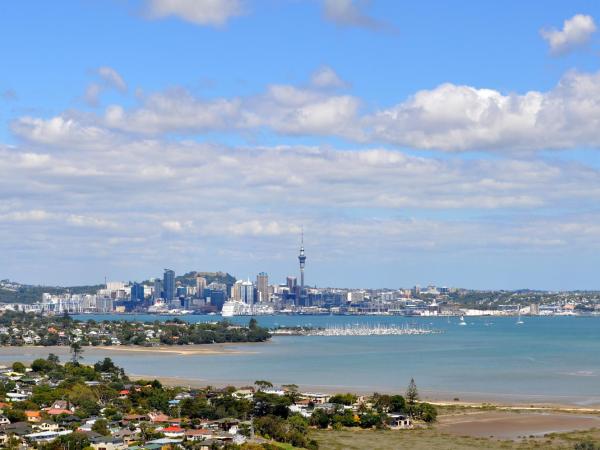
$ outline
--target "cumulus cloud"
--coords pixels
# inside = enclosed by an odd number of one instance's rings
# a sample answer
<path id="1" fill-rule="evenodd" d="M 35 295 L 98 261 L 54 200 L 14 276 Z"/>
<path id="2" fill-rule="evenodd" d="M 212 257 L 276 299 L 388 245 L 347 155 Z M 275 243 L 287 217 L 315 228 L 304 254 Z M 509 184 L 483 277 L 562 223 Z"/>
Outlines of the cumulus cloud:
<path id="1" fill-rule="evenodd" d="M 430 90 L 419 91 L 404 102 L 363 118 L 363 124 L 371 129 L 370 135 L 372 139 L 415 148 L 451 151 L 482 150 L 495 150 L 528 151 L 546 149 L 567 149 L 581 146 L 599 148 L 600 138 L 596 131 L 600 123 L 600 73 L 591 74 L 571 72 L 565 75 L 554 89 L 546 92 L 531 91 L 521 94 L 504 94 L 496 90 L 447 83 Z"/>
<path id="2" fill-rule="evenodd" d="M 98 68 L 97 72 L 101 79 L 105 81 L 108 85 L 122 92 L 127 91 L 127 85 L 125 81 L 121 75 L 113 68 L 107 66 L 103 66 Z"/>
<path id="3" fill-rule="evenodd" d="M 589 42 L 593 33 L 597 30 L 593 17 L 582 14 L 576 14 L 571 18 L 564 21 L 563 28 L 559 30 L 554 28 L 542 29 L 540 33 L 544 40 L 546 40 L 553 54 L 562 54 L 568 52 Z"/>
<path id="4" fill-rule="evenodd" d="M 365 2 L 361 2 L 354 0 L 323 0 L 323 14 L 326 19 L 338 25 L 343 26 L 361 27 L 376 30 L 380 30 L 388 27 L 384 22 L 377 20 L 366 14 L 360 4 Z"/>
<path id="5" fill-rule="evenodd" d="M 161 93 L 154 94 L 144 98 L 141 106 L 131 111 L 127 111 L 119 105 L 111 105 L 105 110 L 104 123 L 109 127 L 125 131 L 146 134 L 156 134 L 168 132 L 186 132 L 212 131 L 221 129 L 234 128 L 240 112 L 240 101 L 235 99 L 202 100 L 181 89 L 177 89 Z"/>
<path id="6" fill-rule="evenodd" d="M 85 93 L 84 98 L 87 103 L 92 106 L 98 106 L 101 94 L 108 89 L 114 89 L 122 93 L 127 92 L 127 84 L 121 75 L 113 68 L 106 66 L 102 66 L 95 70 L 94 74 L 98 77 L 99 81 L 90 83 L 87 87 Z"/>
<path id="7" fill-rule="evenodd" d="M 596 131 L 600 123 L 600 73 L 569 72 L 549 91 L 530 91 L 522 93 L 503 93 L 494 89 L 446 83 L 431 89 L 419 91 L 400 103 L 371 112 L 362 112 L 360 99 L 351 95 L 342 95 L 313 87 L 304 88 L 290 85 L 270 85 L 264 93 L 242 98 L 221 98 L 206 100 L 180 89 L 151 94 L 143 99 L 139 106 L 127 109 L 119 105 L 110 105 L 99 123 L 88 126 L 105 126 L 116 130 L 152 135 L 174 132 L 191 134 L 223 130 L 234 132 L 268 129 L 280 134 L 296 135 L 333 136 L 365 143 L 385 143 L 418 149 L 450 151 L 530 151 L 550 149 L 567 149 L 579 147 L 600 148 L 600 136 Z M 334 86 L 338 80 L 326 69 L 313 78 L 313 85 Z"/>
<path id="8" fill-rule="evenodd" d="M 80 141 L 94 148 L 131 134 L 157 138 L 170 133 L 192 135 L 221 131 L 245 135 L 266 130 L 282 135 L 305 136 L 331 136 L 361 143 L 377 145 L 383 143 L 405 148 L 458 152 L 462 151 L 529 152 L 541 150 L 561 150 L 581 147 L 600 148 L 600 73 L 569 72 L 549 91 L 529 91 L 522 93 L 504 93 L 494 89 L 446 83 L 431 89 L 419 91 L 397 104 L 367 112 L 360 98 L 348 94 L 342 95 L 324 87 L 336 85 L 338 79 L 326 70 L 317 72 L 310 86 L 271 85 L 262 93 L 245 97 L 200 98 L 185 90 L 178 88 L 139 97 L 139 103 L 129 108 L 116 104 L 109 105 L 101 115 L 69 111 L 49 119 L 25 117 L 12 121 L 12 130 L 18 135 L 32 142 L 67 145 Z"/>
<path id="9" fill-rule="evenodd" d="M 339 88 L 344 87 L 347 85 L 332 68 L 327 66 L 322 66 L 316 71 L 312 74 L 311 83 L 314 87 L 321 88 Z"/>
<path id="10" fill-rule="evenodd" d="M 154 18 L 163 18 L 171 16 L 196 24 L 206 26 L 223 26 L 229 19 L 243 14 L 243 8 L 240 0 L 147 0 L 147 9 L 149 17 Z"/>
<path id="11" fill-rule="evenodd" d="M 15 120 L 11 124 L 11 129 L 17 135 L 29 141 L 42 144 L 67 146 L 74 145 L 78 147 L 84 146 L 88 148 L 107 148 L 106 144 L 109 142 L 114 142 L 114 135 L 108 130 L 99 126 L 85 123 L 76 118 L 63 116 L 58 116 L 48 119 L 44 119 L 27 116 Z"/>

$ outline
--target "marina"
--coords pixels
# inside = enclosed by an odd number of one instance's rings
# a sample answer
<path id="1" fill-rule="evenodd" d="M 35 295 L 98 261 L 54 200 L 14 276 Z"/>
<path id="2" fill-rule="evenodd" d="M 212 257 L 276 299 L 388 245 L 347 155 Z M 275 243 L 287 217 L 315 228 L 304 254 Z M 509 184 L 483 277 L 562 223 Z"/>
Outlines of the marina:
<path id="1" fill-rule="evenodd" d="M 421 327 L 412 327 L 406 324 L 402 325 L 363 324 L 347 324 L 345 325 L 332 326 L 323 328 L 276 328 L 271 331 L 273 335 L 321 336 L 325 337 L 342 336 L 393 336 L 414 335 L 437 334 L 442 331 Z"/>

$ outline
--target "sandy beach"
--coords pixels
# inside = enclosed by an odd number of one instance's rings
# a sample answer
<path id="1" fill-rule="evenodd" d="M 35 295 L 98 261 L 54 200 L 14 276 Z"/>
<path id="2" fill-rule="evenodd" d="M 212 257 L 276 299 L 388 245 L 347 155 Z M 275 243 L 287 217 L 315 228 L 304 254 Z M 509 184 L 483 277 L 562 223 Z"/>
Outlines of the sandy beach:
<path id="1" fill-rule="evenodd" d="M 224 343 L 222 344 L 199 344 L 191 345 L 169 346 L 142 347 L 140 346 L 108 346 L 86 347 L 88 349 L 112 352 L 150 353 L 158 353 L 175 354 L 184 356 L 195 355 L 199 355 L 242 354 L 257 353 L 256 351 L 233 349 L 232 346 L 243 346 L 243 343 Z"/>
<path id="2" fill-rule="evenodd" d="M 163 345 L 154 347 L 132 346 L 123 345 L 117 346 L 87 346 L 83 347 L 83 355 L 94 356 L 100 354 L 108 354 L 112 353 L 117 354 L 131 353 L 142 354 L 172 354 L 185 356 L 196 355 L 246 354 L 257 353 L 255 350 L 242 350 L 238 347 L 243 347 L 246 343 L 222 343 L 218 344 L 197 344 L 174 346 Z M 29 361 L 31 356 L 42 357 L 46 356 L 51 353 L 59 355 L 65 355 L 70 353 L 70 348 L 66 346 L 32 346 L 14 347 L 6 346 L 0 348 L 0 356 L 23 356 L 22 361 Z"/>
<path id="3" fill-rule="evenodd" d="M 440 416 L 435 427 L 440 431 L 460 436 L 484 437 L 489 438 L 513 440 L 533 436 L 538 437 L 553 433 L 590 429 L 600 427 L 600 415 L 553 412 L 520 412 L 506 411 L 473 411 L 464 413 L 446 414 Z"/>

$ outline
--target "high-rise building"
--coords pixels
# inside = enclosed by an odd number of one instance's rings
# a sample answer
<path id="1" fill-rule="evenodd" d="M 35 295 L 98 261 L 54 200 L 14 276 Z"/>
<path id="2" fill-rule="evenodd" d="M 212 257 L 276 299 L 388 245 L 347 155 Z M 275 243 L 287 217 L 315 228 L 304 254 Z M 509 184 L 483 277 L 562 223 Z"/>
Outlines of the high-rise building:
<path id="1" fill-rule="evenodd" d="M 154 280 L 153 297 L 155 301 L 161 298 L 163 298 L 163 283 L 161 279 L 157 278 Z"/>
<path id="2" fill-rule="evenodd" d="M 130 297 L 132 301 L 139 302 L 143 302 L 144 298 L 144 287 L 142 284 L 135 282 L 131 287 L 131 293 Z"/>
<path id="3" fill-rule="evenodd" d="M 164 272 L 163 281 L 164 299 L 168 302 L 174 301 L 175 293 L 175 272 L 170 269 L 165 269 Z"/>
<path id="4" fill-rule="evenodd" d="M 253 283 L 248 280 L 241 283 L 240 300 L 245 303 L 252 306 L 255 302 L 255 287 Z"/>
<path id="5" fill-rule="evenodd" d="M 292 276 L 288 276 L 286 279 L 286 284 L 288 289 L 290 293 L 294 293 L 296 291 L 297 285 L 297 278 Z"/>
<path id="6" fill-rule="evenodd" d="M 207 286 L 207 282 L 206 278 L 200 276 L 196 276 L 196 295 L 199 299 L 204 297 L 204 290 L 205 290 Z"/>
<path id="7" fill-rule="evenodd" d="M 241 280 L 237 280 L 231 288 L 231 298 L 237 301 L 240 301 L 241 299 L 242 283 L 244 282 Z"/>
<path id="8" fill-rule="evenodd" d="M 258 274 L 256 283 L 258 294 L 258 300 L 261 302 L 265 302 L 269 301 L 269 294 L 268 277 L 268 273 L 262 272 Z"/>

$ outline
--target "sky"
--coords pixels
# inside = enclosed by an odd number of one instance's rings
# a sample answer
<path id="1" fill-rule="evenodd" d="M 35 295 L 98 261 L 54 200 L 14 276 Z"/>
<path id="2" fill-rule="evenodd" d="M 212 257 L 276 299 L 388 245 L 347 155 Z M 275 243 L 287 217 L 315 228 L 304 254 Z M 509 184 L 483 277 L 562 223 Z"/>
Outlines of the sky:
<path id="1" fill-rule="evenodd" d="M 222 270 L 250 280 L 264 270 L 275 283 L 297 273 L 301 229 L 307 254 L 306 279 L 308 285 L 377 288 L 432 284 L 481 289 L 600 289 L 600 31 L 600 4 L 596 1 L 523 1 L 485 2 L 460 0 L 405 2 L 386 0 L 93 0 L 48 2 L 24 0 L 0 3 L 0 278 L 35 284 L 69 285 L 147 279 L 170 267 L 177 272 Z"/>

